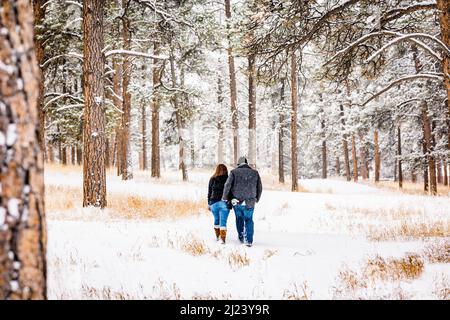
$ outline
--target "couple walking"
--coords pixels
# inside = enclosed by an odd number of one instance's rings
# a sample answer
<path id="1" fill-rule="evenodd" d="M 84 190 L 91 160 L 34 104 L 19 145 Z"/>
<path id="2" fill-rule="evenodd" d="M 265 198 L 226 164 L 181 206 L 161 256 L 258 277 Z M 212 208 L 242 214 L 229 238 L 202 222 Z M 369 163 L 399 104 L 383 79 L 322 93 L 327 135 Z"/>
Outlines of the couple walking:
<path id="1" fill-rule="evenodd" d="M 237 168 L 231 171 L 229 176 L 227 167 L 223 164 L 219 164 L 209 182 L 208 193 L 208 207 L 214 217 L 214 227 L 216 239 L 220 239 L 222 244 L 225 243 L 227 228 L 227 221 L 230 210 L 233 208 L 236 218 L 236 225 L 239 241 L 250 247 L 253 242 L 254 227 L 253 216 L 255 205 L 260 199 L 262 192 L 262 185 L 259 173 L 248 165 L 248 160 L 244 157 L 240 157 L 237 164 Z"/>

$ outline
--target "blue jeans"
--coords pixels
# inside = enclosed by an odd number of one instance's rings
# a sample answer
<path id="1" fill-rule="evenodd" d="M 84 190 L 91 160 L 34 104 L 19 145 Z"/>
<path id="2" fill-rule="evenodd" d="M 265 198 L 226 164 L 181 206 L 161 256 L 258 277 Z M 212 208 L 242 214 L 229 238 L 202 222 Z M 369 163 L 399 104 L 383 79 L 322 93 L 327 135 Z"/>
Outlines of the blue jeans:
<path id="1" fill-rule="evenodd" d="M 236 226 L 238 234 L 239 240 L 242 241 L 244 240 L 244 236 L 248 244 L 253 242 L 254 227 L 253 216 L 254 208 L 246 209 L 246 205 L 237 205 L 233 207 L 236 217 Z"/>
<path id="2" fill-rule="evenodd" d="M 223 230 L 226 230 L 228 216 L 230 211 L 227 206 L 226 202 L 222 201 L 219 201 L 209 206 L 214 217 L 214 227 L 219 228 Z"/>

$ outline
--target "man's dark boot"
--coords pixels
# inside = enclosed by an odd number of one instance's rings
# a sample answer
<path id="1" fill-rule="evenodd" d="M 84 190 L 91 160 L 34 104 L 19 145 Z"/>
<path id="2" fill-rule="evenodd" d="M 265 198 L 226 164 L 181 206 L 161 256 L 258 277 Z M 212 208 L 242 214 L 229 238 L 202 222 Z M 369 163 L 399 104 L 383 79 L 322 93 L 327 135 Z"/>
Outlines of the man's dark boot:
<path id="1" fill-rule="evenodd" d="M 216 241 L 218 241 L 220 236 L 220 228 L 216 228 L 216 227 L 214 228 L 216 239 Z"/>

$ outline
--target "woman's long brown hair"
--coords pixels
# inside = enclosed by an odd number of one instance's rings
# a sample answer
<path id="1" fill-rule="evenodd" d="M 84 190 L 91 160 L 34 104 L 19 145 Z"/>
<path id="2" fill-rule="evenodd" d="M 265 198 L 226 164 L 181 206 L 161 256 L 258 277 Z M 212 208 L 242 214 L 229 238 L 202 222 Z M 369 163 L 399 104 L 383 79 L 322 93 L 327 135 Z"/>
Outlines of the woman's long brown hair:
<path id="1" fill-rule="evenodd" d="M 215 172 L 212 177 L 223 176 L 225 175 L 228 176 L 228 171 L 227 167 L 223 164 L 218 164 L 215 170 Z"/>

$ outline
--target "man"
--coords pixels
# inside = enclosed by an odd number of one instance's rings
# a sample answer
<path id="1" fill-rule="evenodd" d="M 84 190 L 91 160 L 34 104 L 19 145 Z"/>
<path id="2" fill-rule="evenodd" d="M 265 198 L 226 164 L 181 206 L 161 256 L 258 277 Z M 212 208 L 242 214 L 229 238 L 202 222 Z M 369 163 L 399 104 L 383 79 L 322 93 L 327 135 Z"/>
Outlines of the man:
<path id="1" fill-rule="evenodd" d="M 259 202 L 262 192 L 262 185 L 259 173 L 248 165 L 248 160 L 244 157 L 240 157 L 238 161 L 237 168 L 231 171 L 229 176 L 225 184 L 222 199 L 232 199 L 232 203 L 236 218 L 236 225 L 239 239 L 241 243 L 245 243 L 248 247 L 251 247 L 253 242 L 254 227 L 253 216 L 255 205 L 255 203 Z"/>

